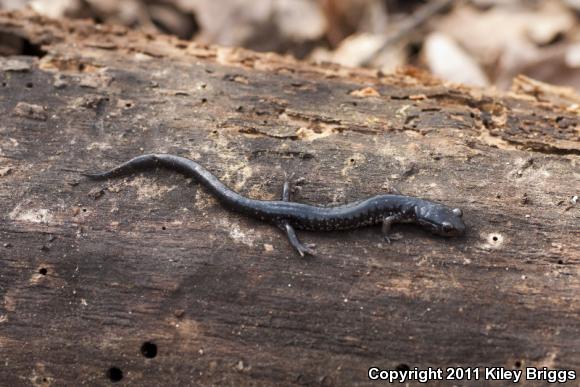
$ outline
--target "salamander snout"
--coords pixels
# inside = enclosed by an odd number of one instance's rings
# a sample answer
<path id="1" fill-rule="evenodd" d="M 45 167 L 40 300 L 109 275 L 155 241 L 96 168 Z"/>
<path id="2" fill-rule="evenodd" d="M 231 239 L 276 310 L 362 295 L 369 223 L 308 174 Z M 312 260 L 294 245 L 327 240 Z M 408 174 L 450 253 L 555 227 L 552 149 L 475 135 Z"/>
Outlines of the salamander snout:
<path id="1" fill-rule="evenodd" d="M 460 208 L 456 208 L 452 209 L 445 206 L 433 203 L 429 203 L 428 205 L 419 206 L 416 210 L 417 222 L 425 228 L 429 230 L 434 234 L 448 237 L 464 235 L 466 227 L 462 219 L 463 214 Z"/>
<path id="2" fill-rule="evenodd" d="M 462 235 L 465 231 L 465 226 L 462 221 L 452 223 L 450 222 L 444 221 L 441 225 L 441 231 L 436 233 L 440 235 L 447 236 L 457 236 Z"/>

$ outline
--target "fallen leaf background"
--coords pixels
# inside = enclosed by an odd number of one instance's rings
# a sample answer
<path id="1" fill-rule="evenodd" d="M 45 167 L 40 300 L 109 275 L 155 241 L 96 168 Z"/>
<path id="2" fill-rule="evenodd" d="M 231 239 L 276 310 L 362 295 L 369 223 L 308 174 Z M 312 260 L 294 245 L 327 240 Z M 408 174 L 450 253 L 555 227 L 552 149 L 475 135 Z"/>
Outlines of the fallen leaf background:
<path id="1" fill-rule="evenodd" d="M 100 23 L 119 24 L 134 28 L 171 34 L 186 40 L 194 40 L 202 43 L 244 47 L 259 51 L 272 51 L 316 62 L 334 62 L 349 66 L 364 66 L 387 72 L 409 65 L 427 69 L 437 76 L 448 81 L 485 87 L 494 85 L 501 89 L 510 89 L 514 78 L 520 74 L 545 82 L 580 89 L 580 0 L 474 0 L 468 1 L 436 0 L 431 1 L 405 0 L 122 0 L 0 0 L 0 9 L 13 9 L 30 7 L 39 13 L 51 17 L 90 18 Z"/>

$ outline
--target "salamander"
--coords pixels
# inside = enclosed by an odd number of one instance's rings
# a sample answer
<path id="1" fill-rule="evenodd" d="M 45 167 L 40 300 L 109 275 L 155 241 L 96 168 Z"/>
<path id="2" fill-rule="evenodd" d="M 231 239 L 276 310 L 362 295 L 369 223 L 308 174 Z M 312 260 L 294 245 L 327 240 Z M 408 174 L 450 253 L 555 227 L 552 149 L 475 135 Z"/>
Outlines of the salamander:
<path id="1" fill-rule="evenodd" d="M 291 245 L 301 256 L 314 254 L 313 245 L 301 243 L 296 235 L 295 229 L 318 231 L 328 231 L 354 229 L 361 227 L 382 224 L 382 232 L 386 241 L 390 242 L 388 235 L 394 223 L 413 223 L 437 235 L 449 237 L 463 235 L 466 227 L 462 219 L 463 214 L 460 208 L 451 208 L 441 204 L 419 198 L 397 194 L 381 194 L 347 204 L 331 207 L 316 206 L 290 201 L 290 187 L 288 182 L 284 183 L 281 200 L 257 200 L 245 197 L 227 187 L 215 176 L 195 161 L 183 157 L 167 154 L 146 154 L 132 159 L 108 171 L 101 173 L 84 173 L 88 178 L 99 180 L 122 176 L 138 171 L 161 167 L 192 177 L 204 186 L 226 208 L 257 219 L 271 223 L 285 232 Z"/>

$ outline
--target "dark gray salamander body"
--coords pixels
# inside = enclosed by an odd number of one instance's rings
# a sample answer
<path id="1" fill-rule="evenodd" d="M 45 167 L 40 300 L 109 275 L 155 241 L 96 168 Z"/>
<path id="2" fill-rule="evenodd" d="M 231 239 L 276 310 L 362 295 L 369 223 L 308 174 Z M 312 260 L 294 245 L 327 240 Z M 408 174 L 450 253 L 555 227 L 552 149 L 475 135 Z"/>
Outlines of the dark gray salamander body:
<path id="1" fill-rule="evenodd" d="M 107 172 L 95 174 L 84 174 L 91 179 L 105 179 L 129 174 L 133 172 L 159 167 L 167 168 L 192 177 L 203 185 L 227 208 L 258 219 L 272 223 L 285 231 L 292 245 L 301 255 L 314 253 L 311 248 L 298 242 L 294 228 L 317 231 L 345 230 L 382 223 L 386 241 L 392 224 L 403 222 L 415 223 L 438 235 L 447 236 L 461 236 L 465 230 L 461 210 L 457 208 L 452 209 L 446 206 L 422 199 L 401 195 L 379 195 L 363 200 L 335 207 L 322 207 L 298 203 L 289 201 L 289 185 L 285 182 L 281 201 L 268 201 L 249 199 L 231 190 L 199 164 L 186 158 L 167 154 L 149 154 L 136 157 L 118 166 Z"/>

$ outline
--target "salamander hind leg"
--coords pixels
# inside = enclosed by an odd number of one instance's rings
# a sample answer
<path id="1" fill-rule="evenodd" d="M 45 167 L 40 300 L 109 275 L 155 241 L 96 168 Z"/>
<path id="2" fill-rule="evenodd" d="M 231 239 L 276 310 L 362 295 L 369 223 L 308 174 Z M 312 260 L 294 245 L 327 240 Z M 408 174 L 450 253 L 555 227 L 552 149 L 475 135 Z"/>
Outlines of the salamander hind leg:
<path id="1" fill-rule="evenodd" d="M 281 226 L 286 233 L 290 243 L 297 251 L 302 257 L 306 254 L 310 255 L 314 255 L 315 253 L 313 249 L 316 246 L 312 244 L 303 245 L 298 239 L 294 229 L 288 222 L 284 222 Z"/>
<path id="2" fill-rule="evenodd" d="M 390 244 L 391 242 L 389 235 L 393 224 L 399 222 L 401 218 L 399 215 L 389 215 L 391 216 L 387 216 L 383 217 L 382 226 L 382 231 L 383 237 L 386 242 Z"/>
<path id="3" fill-rule="evenodd" d="M 392 186 L 390 186 L 388 192 L 392 194 L 398 195 L 402 195 L 402 194 L 396 187 Z"/>
<path id="4" fill-rule="evenodd" d="M 285 181 L 283 187 L 282 200 L 288 202 L 290 198 L 290 186 L 288 181 Z"/>
<path id="5" fill-rule="evenodd" d="M 283 187 L 282 197 L 282 201 L 290 201 L 290 191 L 291 193 L 290 181 L 294 181 L 294 182 L 293 186 L 298 185 L 300 185 L 306 180 L 302 177 L 294 180 L 293 177 L 294 177 L 294 173 L 289 174 L 289 176 L 286 172 L 284 173 L 285 177 L 285 181 Z"/>

